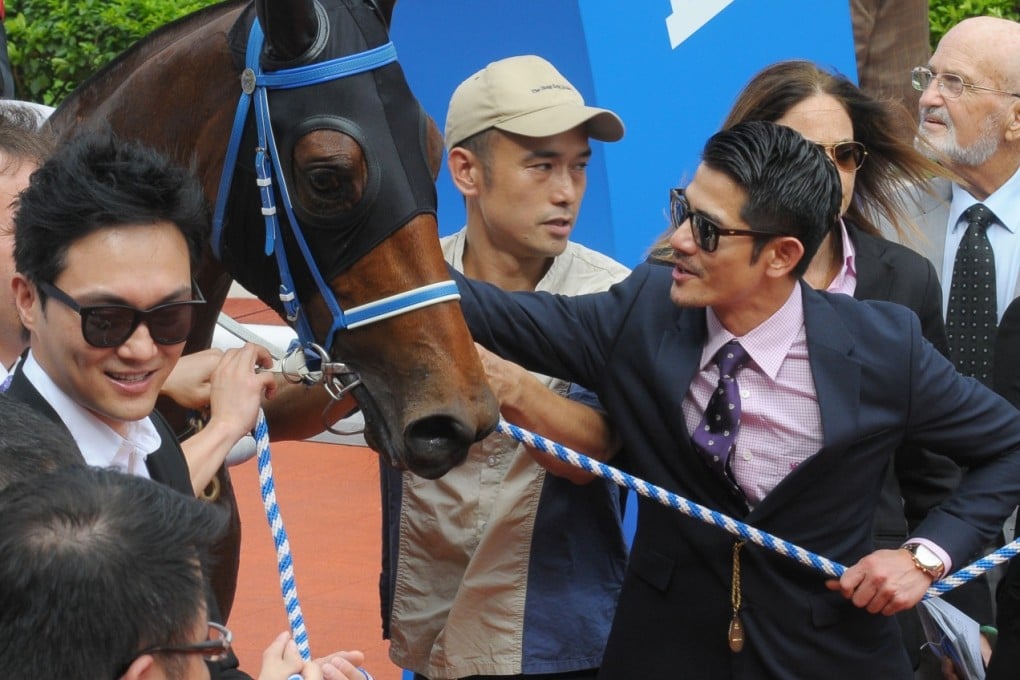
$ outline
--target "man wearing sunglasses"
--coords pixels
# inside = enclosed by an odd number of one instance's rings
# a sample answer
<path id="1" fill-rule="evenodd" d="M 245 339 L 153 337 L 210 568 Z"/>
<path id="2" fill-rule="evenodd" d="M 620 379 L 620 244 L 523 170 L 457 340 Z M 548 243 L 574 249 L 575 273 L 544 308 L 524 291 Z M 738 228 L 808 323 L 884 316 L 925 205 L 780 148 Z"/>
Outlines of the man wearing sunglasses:
<path id="1" fill-rule="evenodd" d="M 114 467 L 192 495 L 206 484 L 236 441 L 253 426 L 263 391 L 272 392 L 273 378 L 269 373 L 257 374 L 254 368 L 271 360 L 265 349 L 251 345 L 226 354 L 213 375 L 209 425 L 189 440 L 187 459 L 168 424 L 153 410 L 161 387 L 180 357 L 197 308 L 204 302 L 192 276 L 208 228 L 208 212 L 198 180 L 150 150 L 111 137 L 85 136 L 64 144 L 41 165 L 20 197 L 15 222 L 13 293 L 20 319 L 30 336 L 30 348 L 17 368 L 7 394 L 32 406 L 71 432 L 86 463 L 102 467 Z M 222 664 L 225 676 L 242 677 L 232 656 Z"/>
<path id="2" fill-rule="evenodd" d="M 903 306 L 816 291 L 800 281 L 806 266 L 839 213 L 841 191 L 837 170 L 818 147 L 785 126 L 758 121 L 739 124 L 710 138 L 691 184 L 672 195 L 674 267 L 644 264 L 611 291 L 573 298 L 536 293 L 509 293 L 460 277 L 464 314 L 478 343 L 527 368 L 586 385 L 598 395 L 623 444 L 613 461 L 636 476 L 848 566 L 839 580 L 808 571 L 798 563 L 642 497 L 635 540 L 599 677 L 607 680 L 668 677 L 733 678 L 868 677 L 906 680 L 914 675 L 892 614 L 917 604 L 933 581 L 960 563 L 993 534 L 1020 494 L 1020 413 L 981 384 L 963 377 L 922 335 L 917 316 Z M 955 494 L 926 516 L 904 548 L 873 551 L 871 523 L 891 454 L 902 443 L 923 445 L 970 467 Z"/>

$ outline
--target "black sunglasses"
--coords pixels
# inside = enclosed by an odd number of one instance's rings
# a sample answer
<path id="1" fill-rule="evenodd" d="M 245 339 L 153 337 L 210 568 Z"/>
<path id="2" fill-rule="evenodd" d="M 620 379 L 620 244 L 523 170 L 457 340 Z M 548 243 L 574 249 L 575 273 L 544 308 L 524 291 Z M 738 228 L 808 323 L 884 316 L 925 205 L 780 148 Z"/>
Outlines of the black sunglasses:
<path id="1" fill-rule="evenodd" d="M 833 143 L 816 143 L 817 147 L 824 151 L 840 170 L 847 172 L 854 172 L 862 166 L 867 156 L 867 150 L 863 143 L 855 141 L 844 141 Z"/>
<path id="2" fill-rule="evenodd" d="M 69 295 L 54 285 L 46 282 L 38 282 L 39 290 L 65 305 L 80 315 L 82 336 L 89 345 L 99 348 L 117 347 L 127 341 L 141 323 L 145 323 L 153 342 L 162 345 L 175 345 L 187 340 L 193 325 L 195 307 L 206 303 L 196 283 L 191 286 L 197 299 L 160 304 L 143 311 L 131 306 L 115 304 L 82 306 Z"/>
<path id="3" fill-rule="evenodd" d="M 685 221 L 689 220 L 693 237 L 700 249 L 706 252 L 713 252 L 718 248 L 719 236 L 753 236 L 774 238 L 788 235 L 783 233 L 752 230 L 738 230 L 723 228 L 704 215 L 691 210 L 689 203 L 682 188 L 672 188 L 670 192 L 670 214 L 673 228 L 678 229 Z"/>

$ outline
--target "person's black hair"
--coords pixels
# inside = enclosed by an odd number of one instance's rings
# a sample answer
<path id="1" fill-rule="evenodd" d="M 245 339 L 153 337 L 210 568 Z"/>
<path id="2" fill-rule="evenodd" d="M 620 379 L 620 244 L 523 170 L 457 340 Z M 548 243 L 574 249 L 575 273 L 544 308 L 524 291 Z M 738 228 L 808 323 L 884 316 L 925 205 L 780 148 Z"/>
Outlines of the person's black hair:
<path id="1" fill-rule="evenodd" d="M 715 134 L 707 141 L 702 157 L 704 165 L 725 175 L 746 191 L 747 197 L 740 216 L 752 229 L 794 236 L 803 244 L 804 254 L 792 272 L 798 278 L 803 275 L 825 236 L 838 219 L 842 194 L 840 180 L 835 166 L 818 147 L 790 128 L 765 121 L 754 121 L 739 124 Z M 757 237 L 752 258 L 757 258 L 768 239 Z"/>
<path id="2" fill-rule="evenodd" d="M 64 467 L 85 464 L 70 434 L 30 406 L 5 394 L 0 394 L 0 490 L 13 483 L 41 474 L 55 471 Z"/>
<path id="3" fill-rule="evenodd" d="M 173 163 L 155 151 L 138 143 L 119 139 L 111 133 L 88 133 L 62 144 L 32 175 L 29 185 L 21 194 L 15 220 L 15 268 L 31 281 L 52 283 L 65 268 L 67 251 L 77 241 L 105 228 L 116 227 L 146 226 L 168 221 L 177 226 L 187 243 L 193 273 L 208 237 L 210 223 L 209 210 L 200 183 L 192 173 Z"/>
<path id="4" fill-rule="evenodd" d="M 226 528 L 228 518 L 220 509 L 151 481 L 112 470 L 75 466 L 20 482 L 0 491 L 0 639 L 0 668 L 6 678 L 52 678 L 89 680 L 118 677 L 143 648 L 194 642 L 194 631 L 205 615 L 207 556 L 211 545 Z M 178 672 L 186 658 L 168 654 L 157 657 L 168 672 Z"/>

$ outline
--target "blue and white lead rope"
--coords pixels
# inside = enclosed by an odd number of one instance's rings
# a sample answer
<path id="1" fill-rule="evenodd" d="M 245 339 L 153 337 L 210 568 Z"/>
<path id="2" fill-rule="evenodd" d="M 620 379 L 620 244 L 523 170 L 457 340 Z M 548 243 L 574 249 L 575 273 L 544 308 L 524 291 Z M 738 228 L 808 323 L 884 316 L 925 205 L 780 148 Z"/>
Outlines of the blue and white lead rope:
<path id="1" fill-rule="evenodd" d="M 501 419 L 496 430 L 538 450 L 554 455 L 559 459 L 681 512 L 792 559 L 835 578 L 842 576 L 846 567 L 775 536 L 651 484 Z M 254 432 L 256 442 L 260 485 L 266 515 L 273 534 L 283 597 L 293 637 L 303 660 L 309 661 L 311 657 L 306 629 L 297 594 L 289 543 L 277 502 L 269 447 L 268 428 L 264 415 L 260 409 Z M 925 597 L 937 597 L 957 587 L 1020 553 L 1020 539 L 1016 539 L 993 553 L 944 578 L 930 587 Z"/>
<path id="2" fill-rule="evenodd" d="M 311 660 L 311 656 L 307 633 L 298 597 L 289 542 L 276 498 L 275 485 L 269 447 L 268 426 L 263 412 L 260 408 L 253 435 L 256 441 L 259 478 L 262 498 L 267 519 L 271 529 L 275 546 L 282 594 L 292 635 L 303 661 L 307 662 Z"/>
<path id="3" fill-rule="evenodd" d="M 497 431 L 527 445 L 554 456 L 561 460 L 679 511 L 689 516 L 714 525 L 728 532 L 797 561 L 835 578 L 842 576 L 847 567 L 813 553 L 782 539 L 670 492 L 512 424 L 501 419 L 496 428 Z M 937 597 L 957 587 L 1020 553 L 1020 538 L 933 584 L 924 597 Z"/>

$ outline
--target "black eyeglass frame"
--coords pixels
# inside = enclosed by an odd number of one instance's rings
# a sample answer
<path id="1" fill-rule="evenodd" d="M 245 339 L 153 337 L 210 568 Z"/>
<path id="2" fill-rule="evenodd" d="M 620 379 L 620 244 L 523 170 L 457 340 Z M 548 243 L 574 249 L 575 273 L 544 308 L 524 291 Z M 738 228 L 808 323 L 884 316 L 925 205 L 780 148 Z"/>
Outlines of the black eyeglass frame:
<path id="1" fill-rule="evenodd" d="M 210 631 L 217 631 L 221 637 L 214 639 L 209 639 L 199 642 L 176 645 L 156 645 L 144 648 L 138 652 L 124 665 L 120 675 L 124 673 L 136 659 L 144 655 L 161 654 L 200 654 L 204 656 L 206 661 L 215 663 L 224 660 L 231 650 L 233 634 L 225 625 L 210 621 L 206 623 Z"/>
<path id="2" fill-rule="evenodd" d="M 961 76 L 951 73 L 933 73 L 930 68 L 923 66 L 916 66 L 911 71 L 911 83 L 913 88 L 923 93 L 934 79 L 937 83 L 937 89 L 944 97 L 954 100 L 962 96 L 964 89 L 983 91 L 1020 98 L 1020 93 L 1016 93 L 978 85 L 966 82 Z M 958 82 L 960 90 L 956 93 L 952 92 L 956 86 L 948 84 Z"/>
<path id="3" fill-rule="evenodd" d="M 739 230 L 724 228 L 719 225 L 703 214 L 692 210 L 682 187 L 670 188 L 670 216 L 672 225 L 674 229 L 680 228 L 684 221 L 689 221 L 692 235 L 701 250 L 710 253 L 717 250 L 720 236 L 747 236 L 771 238 L 790 236 L 790 234 L 746 229 Z"/>
<path id="4" fill-rule="evenodd" d="M 193 311 L 190 316 L 187 329 L 183 337 L 174 337 L 158 336 L 149 320 L 155 315 L 168 309 L 178 309 L 184 307 L 196 307 L 207 303 L 196 282 L 192 280 L 192 292 L 195 297 L 191 300 L 164 303 L 142 310 L 129 305 L 117 304 L 83 305 L 51 282 L 39 281 L 37 285 L 41 292 L 65 305 L 80 316 L 82 337 L 90 346 L 106 349 L 120 346 L 126 342 L 143 322 L 147 326 L 151 338 L 157 344 L 169 346 L 186 342 L 193 328 L 195 316 Z M 99 340 L 93 335 L 96 329 L 89 326 L 90 317 L 111 310 L 132 312 L 132 321 L 124 337 L 118 338 Z"/>
<path id="5" fill-rule="evenodd" d="M 827 157 L 834 162 L 837 167 L 845 172 L 854 172 L 862 167 L 868 155 L 867 147 L 862 143 L 854 140 L 845 140 L 840 142 L 828 143 L 815 142 L 816 146 L 826 153 Z M 840 160 L 841 156 L 841 149 L 851 149 L 850 156 L 845 157 L 853 163 L 849 166 L 844 166 L 844 161 Z"/>

